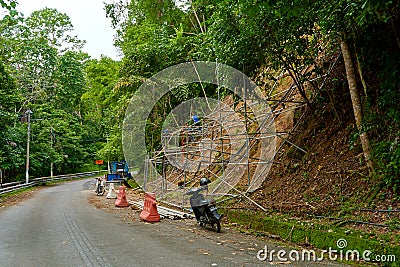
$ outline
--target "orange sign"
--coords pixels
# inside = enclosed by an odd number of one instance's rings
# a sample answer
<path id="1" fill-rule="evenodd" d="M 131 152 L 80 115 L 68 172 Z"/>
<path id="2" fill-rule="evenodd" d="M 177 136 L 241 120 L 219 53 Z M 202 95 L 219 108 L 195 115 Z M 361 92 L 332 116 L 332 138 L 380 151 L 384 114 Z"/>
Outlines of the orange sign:
<path id="1" fill-rule="evenodd" d="M 97 160 L 96 159 L 95 164 L 100 165 L 101 165 L 105 162 L 102 160 Z"/>

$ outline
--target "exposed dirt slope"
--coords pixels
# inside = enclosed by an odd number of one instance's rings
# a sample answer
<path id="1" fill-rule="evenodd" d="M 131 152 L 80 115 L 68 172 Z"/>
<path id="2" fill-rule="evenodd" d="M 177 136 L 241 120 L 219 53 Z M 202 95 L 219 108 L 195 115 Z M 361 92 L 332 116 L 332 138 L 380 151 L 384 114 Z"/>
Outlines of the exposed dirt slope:
<path id="1" fill-rule="evenodd" d="M 367 177 L 368 173 L 358 138 L 354 134 L 355 125 L 350 96 L 347 89 L 344 74 L 344 67 L 340 64 L 333 75 L 335 79 L 327 83 L 319 98 L 314 101 L 314 111 L 308 108 L 297 112 L 301 113 L 306 112 L 303 120 L 293 135 L 289 136 L 289 140 L 307 151 L 307 154 L 286 143 L 276 158 L 268 178 L 264 183 L 262 188 L 255 192 L 252 197 L 264 207 L 280 211 L 290 212 L 300 216 L 308 213 L 329 215 L 331 211 L 340 211 L 345 204 L 357 202 L 362 206 L 367 206 L 371 189 L 375 187 L 375 182 Z M 386 199 L 375 200 L 373 207 L 387 209 L 387 208 L 400 209 L 400 203 L 391 201 L 390 191 Z M 296 116 L 277 118 L 277 129 L 283 125 L 296 123 L 288 120 L 295 120 Z M 341 92 L 333 94 L 329 88 L 335 87 L 335 92 Z"/>

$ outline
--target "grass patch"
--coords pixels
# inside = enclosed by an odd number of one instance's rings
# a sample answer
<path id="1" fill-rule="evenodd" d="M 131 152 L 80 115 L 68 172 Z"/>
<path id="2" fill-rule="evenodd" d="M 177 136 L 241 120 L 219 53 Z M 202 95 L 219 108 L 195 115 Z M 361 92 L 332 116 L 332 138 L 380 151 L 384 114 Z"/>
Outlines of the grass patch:
<path id="1" fill-rule="evenodd" d="M 23 193 L 29 192 L 34 190 L 35 186 L 32 186 L 30 187 L 18 189 L 14 191 L 2 194 L 1 196 L 0 194 L 0 203 L 8 198 L 15 196 L 17 196 Z"/>
<path id="2" fill-rule="evenodd" d="M 338 226 L 311 221 L 303 221 L 287 218 L 283 216 L 270 216 L 262 212 L 249 210 L 230 210 L 221 208 L 230 223 L 236 223 L 249 232 L 258 235 L 272 236 L 276 239 L 291 244 L 299 245 L 303 247 L 310 247 L 323 250 L 334 249 L 338 249 L 336 242 L 340 239 L 346 239 L 347 245 L 342 251 L 355 250 L 361 252 L 368 250 L 372 251 L 370 258 L 374 258 L 376 254 L 381 255 L 395 255 L 397 262 L 400 261 L 400 247 L 398 243 L 393 244 L 385 234 L 381 236 L 364 232 L 346 229 Z M 397 266 L 395 261 L 391 263 L 387 262 L 381 266 Z"/>

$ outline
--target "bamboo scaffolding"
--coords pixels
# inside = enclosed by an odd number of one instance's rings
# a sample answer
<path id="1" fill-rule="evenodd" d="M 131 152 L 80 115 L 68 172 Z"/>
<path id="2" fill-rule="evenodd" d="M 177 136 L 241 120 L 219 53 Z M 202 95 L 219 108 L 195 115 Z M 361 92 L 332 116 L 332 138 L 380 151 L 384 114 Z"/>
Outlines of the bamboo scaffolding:
<path id="1" fill-rule="evenodd" d="M 260 209 L 265 210 L 262 206 L 255 202 L 246 195 L 249 191 L 254 191 L 269 169 L 284 145 L 289 145 L 307 154 L 306 150 L 289 140 L 306 115 L 304 111 L 289 131 L 270 131 L 273 127 L 275 120 L 282 115 L 307 106 L 307 100 L 298 100 L 298 86 L 294 81 L 286 89 L 279 92 L 275 92 L 280 80 L 285 76 L 285 72 L 281 72 L 263 100 L 255 93 L 249 93 L 249 89 L 244 82 L 242 88 L 235 88 L 235 94 L 242 92 L 243 99 L 234 101 L 228 104 L 222 102 L 221 97 L 220 87 L 217 88 L 217 96 L 218 104 L 213 108 L 206 95 L 203 85 L 200 81 L 201 89 L 205 95 L 208 110 L 201 106 L 201 111 L 205 114 L 200 120 L 200 126 L 188 125 L 182 125 L 172 116 L 173 121 L 168 132 L 162 134 L 162 148 L 154 152 L 151 159 L 146 159 L 145 172 L 145 181 L 149 185 L 156 186 L 160 184 L 162 192 L 162 199 L 166 200 L 177 194 L 182 194 L 181 203 L 175 203 L 183 208 L 185 200 L 183 187 L 175 186 L 176 182 L 183 182 L 185 191 L 187 186 L 192 187 L 199 178 L 206 176 L 217 182 L 211 193 L 217 193 L 219 189 L 226 188 L 238 192 L 236 196 L 246 198 Z M 256 149 L 277 139 L 283 140 L 270 156 L 271 151 L 260 151 L 255 154 Z M 322 81 L 317 90 L 321 90 L 337 62 L 338 57 L 326 74 L 312 78 L 307 82 Z M 240 173 L 247 182 L 247 190 L 243 193 L 234 186 L 242 177 L 236 177 Z M 158 175 L 150 169 L 157 169 L 161 163 L 162 175 Z M 300 73 L 304 74 L 309 70 L 309 66 L 301 69 Z M 215 73 L 218 85 L 219 74 L 217 66 Z M 192 107 L 189 112 L 192 116 Z M 184 170 L 179 170 L 180 166 Z"/>

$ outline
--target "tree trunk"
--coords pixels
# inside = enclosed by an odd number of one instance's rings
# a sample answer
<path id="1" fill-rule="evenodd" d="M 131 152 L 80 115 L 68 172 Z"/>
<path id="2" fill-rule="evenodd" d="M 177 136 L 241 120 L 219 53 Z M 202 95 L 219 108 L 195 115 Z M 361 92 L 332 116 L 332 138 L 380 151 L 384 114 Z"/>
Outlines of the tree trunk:
<path id="1" fill-rule="evenodd" d="M 354 67 L 352 60 L 351 53 L 347 41 L 342 41 L 340 45 L 344 60 L 347 78 L 350 93 L 352 102 L 355 119 L 356 124 L 357 128 L 360 132 L 360 138 L 362 146 L 365 159 L 368 167 L 373 171 L 373 164 L 369 139 L 368 133 L 362 130 L 362 119 L 363 115 L 362 112 L 362 108 L 359 94 L 357 89 L 357 85 Z"/>
<path id="2" fill-rule="evenodd" d="M 359 54 L 357 53 L 356 52 L 357 67 L 358 71 L 361 81 L 364 91 L 365 96 L 367 99 L 368 100 L 367 86 L 362 69 L 361 63 L 361 59 Z"/>

